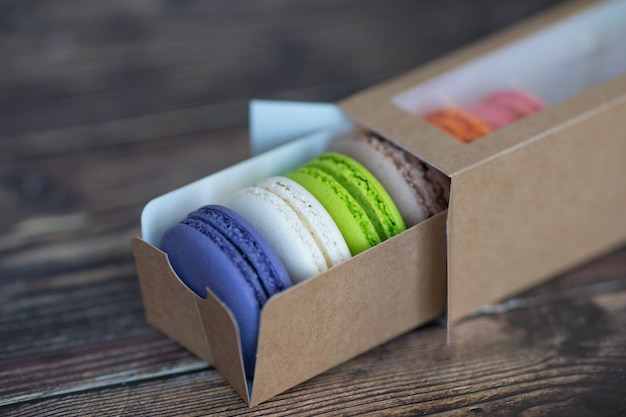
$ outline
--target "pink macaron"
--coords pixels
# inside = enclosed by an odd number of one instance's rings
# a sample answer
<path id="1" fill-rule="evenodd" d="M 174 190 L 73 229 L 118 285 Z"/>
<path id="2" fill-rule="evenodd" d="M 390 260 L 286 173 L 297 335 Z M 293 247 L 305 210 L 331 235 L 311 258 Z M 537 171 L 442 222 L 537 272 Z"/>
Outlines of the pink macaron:
<path id="1" fill-rule="evenodd" d="M 541 99 L 530 93 L 516 89 L 507 89 L 505 90 L 499 90 L 490 94 L 469 107 L 470 112 L 484 121 L 494 130 L 499 129 L 529 115 L 539 111 L 546 106 Z"/>

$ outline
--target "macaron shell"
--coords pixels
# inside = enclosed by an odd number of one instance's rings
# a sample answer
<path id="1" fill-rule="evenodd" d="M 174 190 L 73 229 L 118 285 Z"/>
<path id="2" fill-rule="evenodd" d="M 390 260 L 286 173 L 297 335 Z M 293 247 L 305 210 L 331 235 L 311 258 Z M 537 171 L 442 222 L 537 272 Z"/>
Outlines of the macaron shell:
<path id="1" fill-rule="evenodd" d="M 239 191 L 228 198 L 224 203 L 228 207 L 239 214 L 255 227 L 258 231 L 273 248 L 283 263 L 294 283 L 301 282 L 328 269 L 324 254 L 311 235 L 309 230 L 303 225 L 297 213 L 283 200 L 270 191 L 256 186 L 252 186 Z"/>
<path id="2" fill-rule="evenodd" d="M 487 123 L 471 113 L 459 108 L 452 107 L 435 110 L 424 117 L 431 123 L 461 142 L 466 143 L 470 143 L 490 133 L 492 129 Z"/>
<path id="3" fill-rule="evenodd" d="M 483 120 L 494 130 L 496 130 L 506 126 L 516 121 L 519 117 L 509 111 L 507 108 L 487 102 L 481 102 L 472 106 L 469 110 L 470 112 Z"/>
<path id="4" fill-rule="evenodd" d="M 407 227 L 412 226 L 437 213 L 447 208 L 449 198 L 450 178 L 425 164 L 413 155 L 399 148 L 391 143 L 368 132 L 356 132 L 352 134 L 344 136 L 330 145 L 329 150 L 347 155 L 358 161 L 363 165 L 377 178 L 387 191 L 397 206 Z"/>
<path id="5" fill-rule="evenodd" d="M 487 99 L 489 101 L 508 108 L 519 116 L 522 117 L 526 116 L 543 109 L 546 106 L 540 98 L 526 91 L 515 89 L 497 91 L 489 95 Z"/>
<path id="6" fill-rule="evenodd" d="M 290 278 L 280 259 L 271 246 L 256 229 L 237 213 L 223 206 L 211 205 L 200 208 L 189 215 L 186 221 L 193 219 L 208 223 L 232 243 L 254 269 L 259 283 L 262 287 L 267 298 L 286 289 L 292 285 Z"/>
<path id="7" fill-rule="evenodd" d="M 254 371 L 260 313 L 260 304 L 266 297 L 262 296 L 259 288 L 252 284 L 249 278 L 245 276 L 248 272 L 244 272 L 247 268 L 233 258 L 231 251 L 225 251 L 223 246 L 209 238 L 192 226 L 184 224 L 177 224 L 165 232 L 161 245 L 161 249 L 168 254 L 169 261 L 181 281 L 202 298 L 206 298 L 206 287 L 210 288 L 220 300 L 224 302 L 232 312 L 237 322 L 240 333 L 245 371 L 247 375 L 252 375 Z"/>
<path id="8" fill-rule="evenodd" d="M 494 129 L 499 129 L 518 120 L 534 113 L 544 108 L 545 104 L 537 97 L 525 91 L 513 89 L 508 89 L 504 90 L 500 90 L 490 94 L 473 105 L 469 109 L 470 112 L 484 120 Z"/>
<path id="9" fill-rule="evenodd" d="M 299 169 L 288 174 L 286 176 L 304 187 L 321 203 L 331 216 L 341 232 L 350 250 L 351 254 L 356 255 L 381 242 L 378 234 L 367 213 L 345 188 L 330 175 L 323 171 L 310 166 L 304 166 Z"/>
<path id="10" fill-rule="evenodd" d="M 343 185 L 364 209 L 368 214 L 378 233 L 381 242 L 405 230 L 405 224 L 395 204 L 383 186 L 364 166 L 352 158 L 342 154 L 329 152 L 321 155 L 309 163 L 309 166 L 313 166 L 333 175 L 338 182 Z"/>
<path id="11" fill-rule="evenodd" d="M 265 189 L 282 199 L 297 215 L 304 228 L 308 230 L 310 235 L 324 255 L 328 269 L 351 258 L 349 249 L 339 229 L 328 212 L 314 196 L 299 184 L 289 178 L 277 176 L 268 178 L 258 183 L 257 187 Z"/>

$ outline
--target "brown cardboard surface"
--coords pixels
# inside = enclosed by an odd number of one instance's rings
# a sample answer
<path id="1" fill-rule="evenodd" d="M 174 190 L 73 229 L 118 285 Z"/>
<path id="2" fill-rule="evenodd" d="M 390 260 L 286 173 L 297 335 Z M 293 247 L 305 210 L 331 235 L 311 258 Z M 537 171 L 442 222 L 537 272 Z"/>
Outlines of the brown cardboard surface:
<path id="1" fill-rule="evenodd" d="M 461 155 L 452 174 L 452 188 L 449 211 L 448 235 L 449 239 L 448 312 L 451 323 L 483 305 L 495 302 L 522 290 L 613 247 L 625 239 L 624 209 L 626 193 L 625 170 L 626 142 L 621 139 L 620 132 L 625 131 L 626 76 L 586 91 L 586 92 L 508 127 L 476 142 L 477 147 L 460 144 L 430 126 L 422 120 L 395 109 L 389 117 L 416 126 L 417 130 L 405 130 L 408 139 L 401 144 L 415 153 L 417 139 L 444 141 L 443 147 L 459 153 L 448 153 L 450 160 L 456 155 Z M 417 134 L 420 126 L 425 130 Z"/>
<path id="2" fill-rule="evenodd" d="M 446 213 L 442 213 L 378 245 L 321 275 L 298 285 L 272 299 L 266 306 L 262 314 L 257 363 L 251 404 L 257 404 L 350 358 L 433 319 L 445 311 L 446 297 L 445 232 Z"/>
<path id="3" fill-rule="evenodd" d="M 166 254 L 139 238 L 133 238 L 132 245 L 137 267 L 139 282 L 147 321 L 196 355 L 209 363 L 213 362 L 211 352 L 206 342 L 199 313 L 195 303 L 196 295 L 187 288 L 172 271 Z"/>
<path id="4" fill-rule="evenodd" d="M 418 116 L 410 114 L 393 104 L 393 98 L 398 93 L 427 81 L 441 73 L 492 51 L 585 8 L 598 2 L 577 2 L 567 4 L 504 33 L 472 46 L 392 81 L 357 94 L 340 103 L 340 107 L 360 123 L 377 132 L 440 169 L 451 177 L 452 186 L 448 216 L 448 312 L 450 321 L 458 320 L 479 307 L 502 299 L 615 246 L 626 238 L 623 209 L 626 196 L 625 169 L 626 143 L 619 134 L 625 130 L 626 75 L 597 86 L 482 138 L 468 146 L 457 141 Z"/>
<path id="5" fill-rule="evenodd" d="M 186 288 L 172 270 L 165 253 L 138 238 L 133 239 L 146 315 L 151 323 L 194 353 L 202 352 L 215 366 L 250 405 L 255 405 L 352 357 L 431 320 L 444 313 L 446 304 L 446 241 L 445 230 L 446 212 L 436 216 L 322 274 L 277 295 L 266 304 L 262 313 L 256 369 L 251 395 L 248 391 L 241 358 L 238 329 L 228 309 L 209 291 L 206 300 L 201 299 Z"/>
<path id="6" fill-rule="evenodd" d="M 417 155 L 422 159 L 450 175 L 506 150 L 512 146 L 544 131 L 554 125 L 554 121 L 550 117 L 537 120 L 538 114 L 507 128 L 507 135 L 494 134 L 484 137 L 468 146 L 457 141 L 420 117 L 410 114 L 393 104 L 393 97 L 410 88 L 423 83 L 448 71 L 504 46 L 508 43 L 521 39 L 560 20 L 600 2 L 598 1 L 569 2 L 453 53 L 392 80 L 372 87 L 345 99 L 338 103 L 339 107 L 355 119 L 358 123 L 371 129 Z M 523 132 L 514 132 L 523 128 Z"/>
<path id="7" fill-rule="evenodd" d="M 455 321 L 482 305 L 498 301 L 615 246 L 626 238 L 626 142 L 626 78 L 622 78 L 575 99 L 587 102 L 600 101 L 594 111 L 586 113 L 562 126 L 558 126 L 514 149 L 455 176 L 453 182 L 453 197 L 449 210 L 449 320 Z M 567 110 L 572 109 L 574 103 L 566 103 Z M 622 92 L 620 97 L 611 99 L 618 91 Z"/>
<path id="8" fill-rule="evenodd" d="M 207 288 L 207 299 L 194 298 L 199 311 L 206 340 L 212 353 L 214 365 L 243 399 L 249 403 L 249 392 L 244 371 L 238 326 L 230 310 Z"/>

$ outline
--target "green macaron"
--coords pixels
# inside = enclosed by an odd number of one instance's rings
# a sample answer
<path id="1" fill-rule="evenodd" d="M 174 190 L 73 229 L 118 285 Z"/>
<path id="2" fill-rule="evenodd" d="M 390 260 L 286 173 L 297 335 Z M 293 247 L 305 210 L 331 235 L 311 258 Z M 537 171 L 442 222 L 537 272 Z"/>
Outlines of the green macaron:
<path id="1" fill-rule="evenodd" d="M 309 191 L 324 207 L 329 213 L 339 228 L 353 256 L 405 230 L 405 225 L 397 208 L 390 196 L 377 179 L 362 165 L 350 157 L 337 153 L 324 153 L 286 176 L 297 182 Z"/>

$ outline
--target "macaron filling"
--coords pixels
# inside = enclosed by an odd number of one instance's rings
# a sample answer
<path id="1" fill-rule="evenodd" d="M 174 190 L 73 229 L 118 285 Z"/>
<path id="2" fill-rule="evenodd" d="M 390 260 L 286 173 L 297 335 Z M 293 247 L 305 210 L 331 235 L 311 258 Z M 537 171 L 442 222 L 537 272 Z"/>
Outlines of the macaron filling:
<path id="1" fill-rule="evenodd" d="M 362 165 L 353 159 L 343 154 L 329 152 L 319 156 L 287 176 L 299 183 L 311 192 L 324 206 L 338 225 L 353 255 L 357 254 L 405 230 L 405 225 L 401 215 L 391 198 L 379 181 Z"/>
<path id="2" fill-rule="evenodd" d="M 255 298 L 258 302 L 260 307 L 266 302 L 268 298 L 266 290 L 260 283 L 257 272 L 252 265 L 248 262 L 247 257 L 242 256 L 240 250 L 228 239 L 212 226 L 204 221 L 197 218 L 187 218 L 181 221 L 181 224 L 188 225 L 206 236 L 214 242 L 224 254 L 226 254 L 241 273 L 242 276 L 246 278 L 245 282 L 252 290 Z M 197 294 L 204 298 L 207 294 Z M 250 279 L 251 276 L 257 279 Z"/>
<path id="3" fill-rule="evenodd" d="M 388 239 L 405 230 L 405 224 L 399 212 L 385 189 L 373 175 L 364 167 L 353 159 L 340 154 L 332 153 L 326 153 L 314 160 L 310 165 L 316 167 L 335 177 L 338 182 L 344 186 L 365 210 L 373 224 L 381 241 Z"/>
<path id="4" fill-rule="evenodd" d="M 366 212 L 356 200 L 334 177 L 322 170 L 306 165 L 286 176 L 299 183 L 311 192 L 326 209 L 337 224 L 350 250 L 351 254 L 355 255 L 381 242 L 374 225 Z"/>
<path id="5" fill-rule="evenodd" d="M 297 215 L 287 203 L 273 193 L 263 188 L 256 186 L 251 186 L 236 193 L 224 201 L 226 205 L 236 211 L 259 231 L 281 259 L 293 282 L 300 282 L 327 269 L 326 262 L 324 256 L 309 232 L 304 226 Z"/>
<path id="6" fill-rule="evenodd" d="M 285 177 L 273 177 L 260 182 L 257 186 L 279 198 L 298 218 L 304 229 L 308 231 L 308 236 L 319 250 L 324 259 L 326 270 L 350 258 L 350 253 L 344 239 L 336 225 L 328 213 L 315 198 L 314 196 L 296 182 Z"/>
<path id="7" fill-rule="evenodd" d="M 449 187 L 444 186 L 444 176 L 430 167 L 413 155 L 374 135 L 370 134 L 361 136 L 365 142 L 374 149 L 390 158 L 399 173 L 402 177 L 405 183 L 413 189 L 413 193 L 416 197 L 418 206 L 422 213 L 417 222 L 430 217 L 447 208 L 448 204 L 448 192 Z"/>
<path id="8" fill-rule="evenodd" d="M 216 210 L 209 207 L 203 207 L 191 214 L 188 218 L 195 219 L 209 225 L 206 219 L 212 217 L 213 221 L 211 226 L 221 233 L 232 245 L 236 247 L 240 255 L 254 270 L 259 282 L 263 288 L 267 298 L 274 294 L 286 289 L 290 284 L 284 273 L 276 270 L 275 266 L 280 262 L 274 254 L 263 249 L 259 244 L 261 237 L 251 232 L 252 229 L 246 229 L 240 225 L 240 221 L 236 221 L 226 214 L 224 209 Z"/>
<path id="9" fill-rule="evenodd" d="M 181 280 L 192 291 L 202 298 L 206 298 L 207 286 L 233 313 L 239 327 L 244 367 L 247 376 L 252 376 L 254 372 L 261 309 L 271 296 L 290 286 L 291 282 L 283 265 L 270 246 L 262 238 L 253 227 L 236 213 L 223 206 L 213 205 L 203 207 L 191 213 L 187 217 L 164 232 L 160 246 L 167 254 L 173 269 Z"/>

